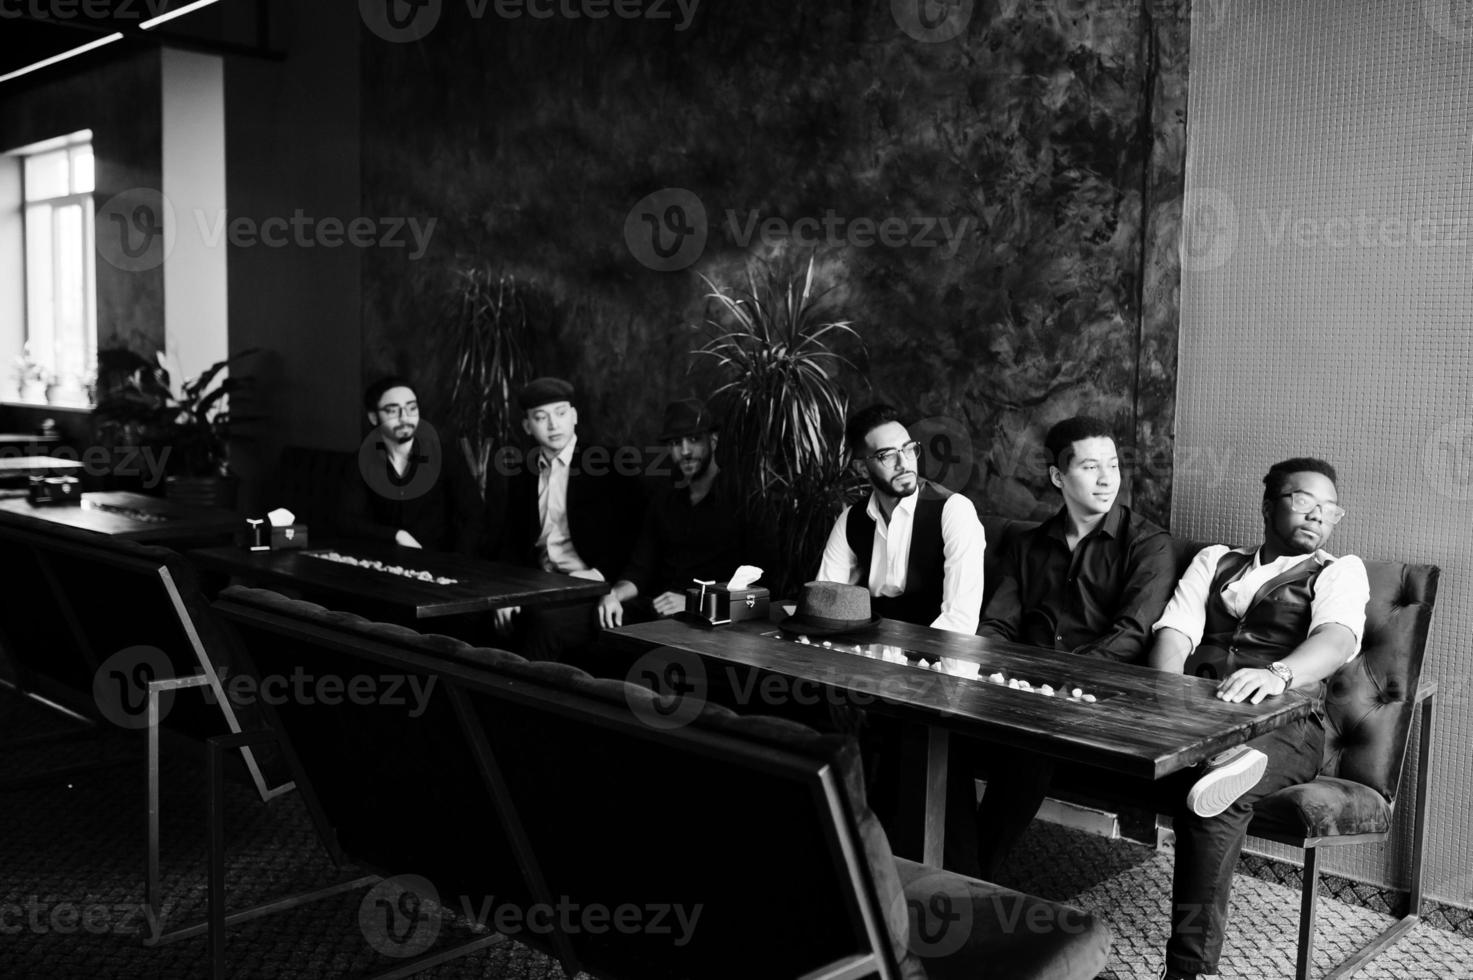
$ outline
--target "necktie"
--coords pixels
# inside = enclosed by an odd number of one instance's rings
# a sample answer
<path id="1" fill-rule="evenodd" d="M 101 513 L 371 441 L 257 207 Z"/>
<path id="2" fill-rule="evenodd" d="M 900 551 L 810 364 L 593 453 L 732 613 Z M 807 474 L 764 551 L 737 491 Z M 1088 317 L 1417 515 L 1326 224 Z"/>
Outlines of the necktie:
<path id="1" fill-rule="evenodd" d="M 538 495 L 539 522 L 542 527 L 546 526 L 551 483 L 550 470 L 551 462 L 545 454 L 538 453 L 536 458 L 539 476 Z"/>

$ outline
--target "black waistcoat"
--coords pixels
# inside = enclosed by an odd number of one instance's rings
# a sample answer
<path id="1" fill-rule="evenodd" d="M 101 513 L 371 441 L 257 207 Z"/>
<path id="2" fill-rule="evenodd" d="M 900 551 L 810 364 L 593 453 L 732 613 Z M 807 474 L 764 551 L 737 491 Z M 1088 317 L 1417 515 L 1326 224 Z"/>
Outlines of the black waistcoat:
<path id="1" fill-rule="evenodd" d="M 871 596 L 872 609 L 879 616 L 928 626 L 940 615 L 943 595 L 944 571 L 944 542 L 942 534 L 942 511 L 951 491 L 921 479 L 918 489 L 908 558 L 905 593 L 894 597 Z M 873 552 L 875 521 L 869 516 L 867 507 L 856 504 L 850 508 L 846 525 L 846 539 L 857 558 L 862 583 L 867 584 Z"/>

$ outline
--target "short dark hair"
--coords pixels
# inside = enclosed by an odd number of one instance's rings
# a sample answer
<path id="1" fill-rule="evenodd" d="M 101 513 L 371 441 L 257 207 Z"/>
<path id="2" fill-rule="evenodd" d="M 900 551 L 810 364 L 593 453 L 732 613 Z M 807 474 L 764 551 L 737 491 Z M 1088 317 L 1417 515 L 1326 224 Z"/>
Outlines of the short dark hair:
<path id="1" fill-rule="evenodd" d="M 894 406 L 884 403 L 875 403 L 852 414 L 847 422 L 845 430 L 845 438 L 852 454 L 857 456 L 864 450 L 864 438 L 871 430 L 888 423 L 900 421 L 900 414 Z"/>
<path id="2" fill-rule="evenodd" d="M 1062 420 L 1051 427 L 1045 437 L 1045 446 L 1052 464 L 1063 470 L 1067 468 L 1072 457 L 1074 441 L 1092 438 L 1108 438 L 1114 441 L 1113 429 L 1104 421 L 1096 417 L 1080 415 Z"/>
<path id="3" fill-rule="evenodd" d="M 1276 498 L 1282 493 L 1290 475 L 1300 472 L 1314 472 L 1326 476 L 1338 488 L 1338 478 L 1334 467 L 1325 460 L 1311 457 L 1295 457 L 1273 464 L 1263 479 L 1265 488 L 1264 499 Z"/>
<path id="4" fill-rule="evenodd" d="M 390 375 L 377 380 L 366 388 L 363 397 L 363 404 L 366 411 L 377 413 L 379 399 L 389 390 L 396 387 L 406 387 L 415 391 L 414 385 L 405 378 L 397 375 Z"/>

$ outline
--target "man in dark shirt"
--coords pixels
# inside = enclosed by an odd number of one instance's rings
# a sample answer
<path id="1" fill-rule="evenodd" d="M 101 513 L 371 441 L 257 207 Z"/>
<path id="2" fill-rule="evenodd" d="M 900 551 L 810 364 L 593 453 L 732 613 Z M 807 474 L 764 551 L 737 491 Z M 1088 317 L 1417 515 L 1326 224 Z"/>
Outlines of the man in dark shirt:
<path id="1" fill-rule="evenodd" d="M 373 429 L 358 456 L 358 474 L 348 476 L 341 498 L 341 526 L 346 536 L 394 542 L 400 546 L 472 554 L 480 548 L 483 535 L 483 508 L 475 482 L 464 459 L 452 450 L 447 453 L 432 427 L 420 421 L 417 394 L 404 378 L 386 377 L 367 387 L 362 402 Z"/>
<path id="2" fill-rule="evenodd" d="M 1120 479 L 1118 455 L 1110 428 L 1101 420 L 1080 416 L 1053 425 L 1045 438 L 1051 482 L 1062 491 L 1063 505 L 1053 517 L 1013 538 L 1004 559 L 1005 575 L 984 610 L 978 634 L 1082 655 L 1127 662 L 1144 662 L 1153 626 L 1171 595 L 1176 579 L 1174 555 L 1167 532 L 1117 501 Z M 1046 795 L 1054 764 L 1044 757 L 1025 755 L 992 762 L 986 792 L 977 812 L 981 875 L 990 879 L 1033 818 Z"/>
<path id="3" fill-rule="evenodd" d="M 747 533 L 737 492 L 729 478 L 723 476 L 714 457 L 719 439 L 716 423 L 707 406 L 697 398 L 668 404 L 659 440 L 668 445 L 675 467 L 671 483 L 656 493 L 647 507 L 633 554 L 611 592 L 602 599 L 599 610 L 600 625 L 607 628 L 669 616 L 685 608 L 684 590 L 696 579 L 726 582 L 744 560 L 757 564 L 761 559 L 749 550 L 756 544 Z"/>

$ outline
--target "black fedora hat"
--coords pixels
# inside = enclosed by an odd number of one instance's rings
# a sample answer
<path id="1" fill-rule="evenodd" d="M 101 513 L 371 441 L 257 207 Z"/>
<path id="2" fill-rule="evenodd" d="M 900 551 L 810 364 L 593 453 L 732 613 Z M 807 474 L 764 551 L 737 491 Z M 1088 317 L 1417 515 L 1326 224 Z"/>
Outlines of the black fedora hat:
<path id="1" fill-rule="evenodd" d="M 665 410 L 661 432 L 657 439 L 661 442 L 670 442 L 689 436 L 701 435 L 713 430 L 717 427 L 716 421 L 704 402 L 697 398 L 689 398 L 669 403 Z"/>
<path id="2" fill-rule="evenodd" d="M 817 581 L 805 584 L 800 593 L 795 613 L 779 623 L 780 628 L 787 632 L 809 635 L 833 635 L 870 629 L 879 622 L 880 617 L 871 613 L 870 595 L 868 589 L 862 586 L 830 582 Z"/>

